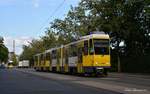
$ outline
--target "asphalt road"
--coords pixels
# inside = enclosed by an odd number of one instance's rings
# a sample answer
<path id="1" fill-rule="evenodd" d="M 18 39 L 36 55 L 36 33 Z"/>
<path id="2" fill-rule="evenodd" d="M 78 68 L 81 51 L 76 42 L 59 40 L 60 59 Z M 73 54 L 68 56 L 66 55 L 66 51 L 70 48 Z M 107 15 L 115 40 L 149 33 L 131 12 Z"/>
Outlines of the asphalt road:
<path id="1" fill-rule="evenodd" d="M 17 71 L 21 71 L 21 72 L 30 74 L 43 77 L 47 79 L 57 80 L 57 81 L 70 83 L 73 84 L 80 84 L 80 86 L 83 86 L 92 88 L 99 88 L 99 90 L 103 89 L 105 90 L 109 90 L 117 92 L 120 92 L 122 94 L 150 94 L 150 75 L 131 74 L 127 73 L 110 73 L 109 72 L 108 77 L 82 77 L 75 75 L 67 75 L 55 73 L 45 72 L 37 72 L 33 69 L 16 69 Z"/>
<path id="2" fill-rule="evenodd" d="M 118 93 L 113 91 L 97 88 L 86 85 L 81 84 L 77 83 L 72 83 L 72 80 L 63 80 L 51 78 L 48 78 L 44 76 L 36 75 L 30 73 L 26 73 L 21 71 L 19 71 L 15 69 L 0 69 L 0 94 L 120 94 Z M 61 74 L 60 77 L 61 79 Z"/>

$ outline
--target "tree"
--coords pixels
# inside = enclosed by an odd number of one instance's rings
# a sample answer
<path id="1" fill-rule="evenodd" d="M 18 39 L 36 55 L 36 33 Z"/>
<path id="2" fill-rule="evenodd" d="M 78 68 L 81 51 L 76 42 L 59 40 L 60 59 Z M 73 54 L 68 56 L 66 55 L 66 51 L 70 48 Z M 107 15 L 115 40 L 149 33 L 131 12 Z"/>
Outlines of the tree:
<path id="1" fill-rule="evenodd" d="M 1 36 L 0 38 L 0 63 L 3 62 L 7 62 L 8 58 L 8 52 L 9 54 L 8 49 L 3 43 L 4 40 Z"/>
<path id="2" fill-rule="evenodd" d="M 12 59 L 14 67 L 15 66 L 17 66 L 18 62 L 15 54 L 14 52 Z"/>
<path id="3" fill-rule="evenodd" d="M 47 29 L 45 32 L 45 36 L 43 36 L 42 35 L 41 40 L 43 43 L 44 48 L 47 50 L 51 48 L 56 47 L 58 45 L 56 41 L 57 41 L 56 37 L 57 35 L 56 34 L 52 29 L 48 28 Z"/>

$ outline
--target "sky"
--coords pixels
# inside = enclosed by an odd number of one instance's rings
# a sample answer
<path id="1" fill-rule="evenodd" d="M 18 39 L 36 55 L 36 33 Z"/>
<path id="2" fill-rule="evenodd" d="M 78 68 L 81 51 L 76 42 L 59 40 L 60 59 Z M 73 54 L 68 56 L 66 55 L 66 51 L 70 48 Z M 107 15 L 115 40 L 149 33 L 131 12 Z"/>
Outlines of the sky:
<path id="1" fill-rule="evenodd" d="M 63 19 L 69 10 L 71 5 L 76 7 L 80 0 L 0 0 L 0 37 L 1 35 L 4 39 L 4 42 L 5 44 L 8 48 L 10 52 L 13 51 L 13 40 L 15 40 L 16 48 L 16 54 L 21 54 L 22 50 L 22 45 L 28 45 L 31 40 L 33 39 L 37 39 L 45 34 L 44 32 L 46 27 L 48 27 L 50 22 L 57 18 L 62 19 Z M 58 7 L 61 3 L 62 5 L 59 9 Z M 56 12 L 55 10 L 58 8 L 58 9 Z"/>

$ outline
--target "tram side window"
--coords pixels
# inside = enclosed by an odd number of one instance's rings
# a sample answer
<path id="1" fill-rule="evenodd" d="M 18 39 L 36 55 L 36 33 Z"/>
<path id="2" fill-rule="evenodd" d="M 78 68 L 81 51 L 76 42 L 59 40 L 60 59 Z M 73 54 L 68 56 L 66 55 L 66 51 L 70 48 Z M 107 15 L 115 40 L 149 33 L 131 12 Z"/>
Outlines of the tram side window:
<path id="1" fill-rule="evenodd" d="M 88 40 L 87 40 L 85 41 L 84 42 L 84 55 L 88 55 Z"/>
<path id="2" fill-rule="evenodd" d="M 34 60 L 36 63 L 35 65 L 37 65 L 38 59 L 37 55 L 36 57 L 35 55 Z"/>
<path id="3" fill-rule="evenodd" d="M 43 55 L 41 55 L 40 58 L 41 62 L 43 59 Z"/>
<path id="4" fill-rule="evenodd" d="M 46 60 L 45 59 L 45 57 L 43 53 L 42 55 L 42 61 Z"/>
<path id="5" fill-rule="evenodd" d="M 36 62 L 38 62 L 38 56 L 35 57 Z"/>
<path id="6" fill-rule="evenodd" d="M 56 55 L 56 56 L 58 60 L 61 56 L 60 52 L 61 51 L 57 50 Z"/>
<path id="7" fill-rule="evenodd" d="M 50 53 L 46 53 L 46 60 L 50 60 Z"/>
<path id="8" fill-rule="evenodd" d="M 59 49 L 59 53 L 57 54 L 59 54 L 59 58 L 61 58 L 61 49 Z"/>
<path id="9" fill-rule="evenodd" d="M 33 57 L 33 58 L 36 63 L 36 56 Z"/>
<path id="10" fill-rule="evenodd" d="M 53 51 L 52 52 L 52 59 L 56 59 L 56 50 L 55 50 Z"/>
<path id="11" fill-rule="evenodd" d="M 43 58 L 42 56 L 43 62 L 45 60 L 45 56 L 43 54 Z"/>
<path id="12" fill-rule="evenodd" d="M 37 56 L 34 56 L 34 62 L 37 62 Z"/>
<path id="13" fill-rule="evenodd" d="M 50 62 L 52 62 L 52 52 L 50 52 L 50 56 L 49 59 L 50 57 Z"/>
<path id="14" fill-rule="evenodd" d="M 69 54 L 68 48 L 66 48 L 65 51 L 65 63 L 68 64 L 68 60 Z"/>
<path id="15" fill-rule="evenodd" d="M 77 49 L 76 45 L 71 45 L 69 49 L 69 57 L 72 57 L 77 56 Z"/>
<path id="16" fill-rule="evenodd" d="M 42 56 L 40 54 L 39 59 L 39 61 L 42 61 Z"/>
<path id="17" fill-rule="evenodd" d="M 46 59 L 46 55 L 44 53 L 43 58 L 44 62 Z"/>
<path id="18" fill-rule="evenodd" d="M 73 54 L 73 56 L 77 56 L 77 49 L 74 49 Z"/>

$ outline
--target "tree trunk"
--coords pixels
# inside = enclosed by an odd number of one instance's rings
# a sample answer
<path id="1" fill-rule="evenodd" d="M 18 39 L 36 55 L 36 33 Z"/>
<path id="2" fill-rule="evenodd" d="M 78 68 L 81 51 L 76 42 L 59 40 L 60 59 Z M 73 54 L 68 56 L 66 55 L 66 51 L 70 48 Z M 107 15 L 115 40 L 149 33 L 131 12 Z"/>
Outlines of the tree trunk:
<path id="1" fill-rule="evenodd" d="M 120 59 L 119 52 L 117 57 L 118 65 L 118 72 L 121 72 L 121 68 Z"/>
<path id="2" fill-rule="evenodd" d="M 120 43 L 119 38 L 117 37 L 117 64 L 118 64 L 118 72 L 121 72 L 120 54 L 119 53 L 121 53 L 119 52 L 119 43 Z M 118 35 L 117 35 L 118 36 Z"/>

